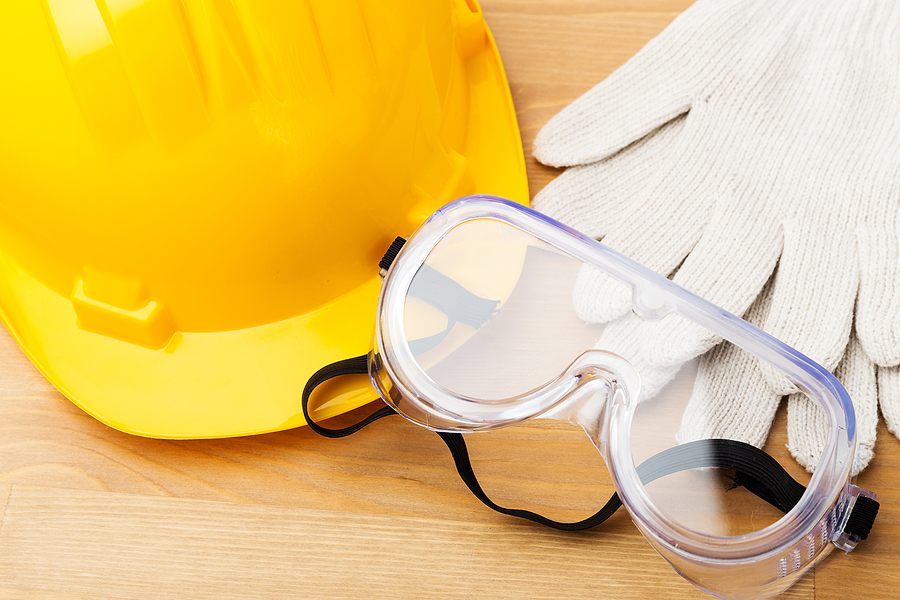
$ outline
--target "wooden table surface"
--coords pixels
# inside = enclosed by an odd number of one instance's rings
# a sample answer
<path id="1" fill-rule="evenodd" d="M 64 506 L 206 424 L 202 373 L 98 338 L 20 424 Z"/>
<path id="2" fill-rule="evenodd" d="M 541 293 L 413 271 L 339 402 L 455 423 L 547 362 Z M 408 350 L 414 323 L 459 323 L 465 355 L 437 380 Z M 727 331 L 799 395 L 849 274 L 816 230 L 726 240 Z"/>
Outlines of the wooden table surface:
<path id="1" fill-rule="evenodd" d="M 100 424 L 71 404 L 38 373 L 4 330 L 0 334 L 0 598 L 476 598 L 701 598 L 706 596 L 673 572 L 642 538 L 623 511 L 594 532 L 562 533 L 498 515 L 482 506 L 463 486 L 439 437 L 397 418 L 383 419 L 351 438 L 328 441 L 304 429 L 237 439 L 202 441 L 160 441 L 129 436 Z M 550 117 L 620 65 L 692 2 L 681 0 L 483 0 L 483 8 L 504 60 L 522 131 L 532 195 L 558 174 L 530 158 L 532 138 Z M 601 459 L 580 430 L 561 424 L 541 422 L 475 438 L 471 444 L 473 460 L 487 492 L 502 503 L 538 510 L 556 518 L 579 519 L 592 513 L 611 493 Z M 851 555 L 836 552 L 784 597 L 829 599 L 900 597 L 900 443 L 880 425 L 875 458 L 858 481 L 881 496 L 882 511 L 872 535 Z M 785 416 L 780 412 L 767 449 L 787 464 Z"/>

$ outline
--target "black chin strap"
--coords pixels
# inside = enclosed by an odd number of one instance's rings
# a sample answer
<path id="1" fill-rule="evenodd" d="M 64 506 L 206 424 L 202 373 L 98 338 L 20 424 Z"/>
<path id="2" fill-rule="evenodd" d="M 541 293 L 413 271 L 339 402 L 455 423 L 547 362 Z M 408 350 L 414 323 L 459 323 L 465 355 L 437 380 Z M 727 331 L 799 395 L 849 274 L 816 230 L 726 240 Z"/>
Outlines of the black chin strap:
<path id="1" fill-rule="evenodd" d="M 736 472 L 731 489 L 743 487 L 783 512 L 787 512 L 798 503 L 806 488 L 796 481 L 770 456 L 759 448 L 742 442 L 723 439 L 712 439 L 692 442 L 670 448 L 649 458 L 637 468 L 637 473 L 644 484 L 667 475 L 689 469 L 710 467 L 732 469 Z M 563 531 L 577 531 L 594 527 L 611 517 L 623 503 L 615 493 L 598 512 L 588 518 L 575 522 L 560 522 L 527 510 L 502 507 L 491 500 L 481 487 L 474 472 L 462 433 L 437 432 L 450 451 L 459 475 L 472 493 L 489 508 L 503 514 L 529 520 Z M 308 405 L 311 394 L 319 385 L 332 378 L 344 375 L 368 374 L 368 360 L 366 355 L 336 362 L 321 369 L 312 376 L 305 387 L 302 398 L 302 410 L 307 422 L 312 430 L 325 437 L 336 438 L 350 435 L 382 417 L 398 414 L 392 407 L 384 406 L 356 424 L 340 429 L 328 429 L 314 422 L 309 415 Z M 878 502 L 861 496 L 857 500 L 845 531 L 858 534 L 861 540 L 867 537 L 878 511 Z"/>

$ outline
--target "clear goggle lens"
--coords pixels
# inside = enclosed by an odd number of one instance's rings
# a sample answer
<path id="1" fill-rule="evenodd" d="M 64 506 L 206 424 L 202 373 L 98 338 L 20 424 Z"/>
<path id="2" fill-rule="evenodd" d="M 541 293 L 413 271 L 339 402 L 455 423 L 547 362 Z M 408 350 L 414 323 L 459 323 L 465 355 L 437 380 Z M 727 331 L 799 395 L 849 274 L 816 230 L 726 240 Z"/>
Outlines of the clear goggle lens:
<path id="1" fill-rule="evenodd" d="M 517 415 L 503 406 L 554 383 L 582 353 L 594 349 L 613 353 L 650 372 L 655 389 L 630 390 L 637 395 L 627 401 L 636 403 L 629 444 L 634 466 L 678 444 L 678 432 L 696 380 L 699 358 L 677 363 L 671 357 L 657 356 L 667 335 L 712 333 L 686 327 L 685 318 L 673 312 L 649 322 L 629 313 L 609 323 L 588 323 L 576 312 L 579 275 L 587 268 L 582 261 L 507 223 L 475 219 L 450 230 L 429 254 L 412 279 L 402 308 L 406 341 L 421 372 L 450 394 L 459 398 L 470 413 L 490 413 L 483 422 L 453 426 L 437 422 L 437 429 L 487 429 L 538 415 Z M 762 529 L 778 521 L 784 513 L 733 482 L 734 472 L 708 468 L 679 471 L 643 485 L 650 500 L 673 520 L 694 531 L 713 536 L 738 536 Z M 559 418 L 579 420 L 580 403 L 560 409 L 563 400 L 538 407 Z M 791 474 L 805 485 L 810 476 L 795 466 Z M 623 284 L 616 302 L 631 296 L 631 289 Z M 736 346 L 731 352 L 748 354 L 744 359 L 751 363 L 759 360 Z M 610 372 L 612 378 L 626 378 L 632 374 Z M 609 395 L 610 386 L 601 386 L 599 393 Z M 594 439 L 596 445 L 605 446 L 606 440 Z M 643 341 L 628 336 L 644 334 Z"/>

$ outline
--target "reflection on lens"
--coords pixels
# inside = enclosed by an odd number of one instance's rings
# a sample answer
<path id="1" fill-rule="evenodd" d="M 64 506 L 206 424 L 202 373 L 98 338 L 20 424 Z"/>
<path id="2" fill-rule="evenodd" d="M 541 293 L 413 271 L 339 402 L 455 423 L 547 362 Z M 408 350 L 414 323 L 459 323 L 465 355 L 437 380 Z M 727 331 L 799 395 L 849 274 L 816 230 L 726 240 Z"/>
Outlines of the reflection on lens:
<path id="1" fill-rule="evenodd" d="M 644 487 L 652 501 L 674 521 L 699 533 L 721 537 L 744 535 L 766 528 L 784 516 L 784 512 L 741 486 L 739 473 L 732 469 L 709 467 L 680 471 L 645 484 Z M 684 366 L 674 379 L 652 398 L 641 403 L 636 410 L 631 431 L 633 453 L 636 465 L 664 451 L 678 446 L 676 438 L 685 410 L 694 390 L 694 383 L 700 358 Z M 802 484 L 808 483 L 809 475 L 798 468 L 791 468 L 791 475 Z M 784 460 L 783 466 L 797 467 L 789 460 Z"/>
<path id="2" fill-rule="evenodd" d="M 580 263 L 526 234 L 507 225 L 477 221 L 458 226 L 435 249 L 413 280 L 406 297 L 405 322 L 408 343 L 419 364 L 435 382 L 455 394 L 487 401 L 503 399 L 522 395 L 555 379 L 585 350 L 592 348 L 602 330 L 601 326 L 587 324 L 576 317 L 573 310 L 572 293 Z"/>

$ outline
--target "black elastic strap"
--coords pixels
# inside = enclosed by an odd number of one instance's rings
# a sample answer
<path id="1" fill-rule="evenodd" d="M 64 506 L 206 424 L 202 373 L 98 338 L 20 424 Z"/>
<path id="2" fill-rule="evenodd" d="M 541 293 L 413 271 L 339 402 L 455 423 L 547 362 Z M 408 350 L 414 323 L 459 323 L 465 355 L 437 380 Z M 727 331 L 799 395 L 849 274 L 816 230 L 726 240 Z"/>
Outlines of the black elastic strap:
<path id="1" fill-rule="evenodd" d="M 437 432 L 450 450 L 460 477 L 474 495 L 488 507 L 500 513 L 530 520 L 557 529 L 573 531 L 586 529 L 601 523 L 613 515 L 622 504 L 617 494 L 613 495 L 600 511 L 594 515 L 576 523 L 562 523 L 526 510 L 505 508 L 494 503 L 485 493 L 478 482 L 470 461 L 463 435 L 459 433 Z M 368 372 L 368 357 L 364 355 L 359 357 L 338 361 L 319 370 L 308 381 L 302 394 L 302 410 L 307 423 L 313 431 L 325 437 L 338 438 L 353 434 L 369 424 L 383 417 L 398 414 L 392 407 L 384 406 L 356 424 L 340 429 L 328 429 L 314 422 L 309 415 L 308 405 L 311 394 L 319 385 L 332 378 L 344 375 L 357 374 L 364 374 Z"/>
<path id="2" fill-rule="evenodd" d="M 472 493 L 488 507 L 500 513 L 529 520 L 558 529 L 572 531 L 587 529 L 603 522 L 613 515 L 622 504 L 617 494 L 613 495 L 600 511 L 588 518 L 575 523 L 564 523 L 553 520 L 527 510 L 505 508 L 493 502 L 482 489 L 472 467 L 463 435 L 459 433 L 437 432 L 449 449 L 460 477 Z M 340 429 L 331 429 L 323 427 L 312 420 L 309 414 L 308 404 L 311 394 L 319 385 L 332 378 L 344 375 L 368 373 L 368 362 L 367 355 L 358 357 L 339 361 L 322 368 L 311 377 L 305 386 L 302 397 L 302 410 L 307 423 L 313 431 L 325 437 L 334 438 L 344 437 L 353 434 L 369 424 L 383 417 L 398 414 L 392 407 L 384 406 L 356 424 Z"/>
<path id="3" fill-rule="evenodd" d="M 644 461 L 636 470 L 643 484 L 667 475 L 686 470 L 709 467 L 731 469 L 736 472 L 731 489 L 741 486 L 781 511 L 788 512 L 800 500 L 806 488 L 790 476 L 776 460 L 759 448 L 743 442 L 724 439 L 711 439 L 690 442 L 664 450 Z M 592 516 L 577 522 L 560 522 L 527 510 L 502 507 L 491 500 L 481 487 L 473 470 L 463 435 L 455 432 L 437 432 L 450 451 L 460 477 L 472 493 L 485 505 L 499 513 L 528 520 L 560 530 L 579 531 L 599 525 L 613 515 L 623 503 L 615 492 L 604 506 Z M 309 417 L 308 402 L 314 389 L 331 378 L 351 374 L 366 374 L 368 370 L 368 356 L 364 355 L 331 364 L 317 371 L 306 384 L 302 398 L 302 410 L 308 424 L 318 434 L 331 438 L 343 437 L 354 433 L 382 417 L 398 414 L 392 407 L 384 406 L 356 424 L 340 429 L 328 429 L 317 424 Z M 844 531 L 866 539 L 877 515 L 879 505 L 877 501 L 859 496 Z"/>
<path id="4" fill-rule="evenodd" d="M 873 525 L 879 509 L 879 504 L 876 500 L 863 496 L 858 496 L 847 523 L 844 529 L 845 532 L 858 535 L 860 540 L 865 540 L 868 536 Z"/>
<path id="5" fill-rule="evenodd" d="M 454 280 L 424 263 L 416 273 L 407 292 L 407 297 L 416 297 L 437 309 L 447 317 L 447 324 L 444 330 L 434 335 L 419 339 L 406 341 L 413 355 L 417 356 L 434 348 L 446 338 L 458 322 L 477 330 L 486 324 L 493 316 L 500 301 L 481 297 L 471 292 Z"/>
<path id="6" fill-rule="evenodd" d="M 313 431 L 323 436 L 331 438 L 338 438 L 347 436 L 357 432 L 369 424 L 383 417 L 397 414 L 395 410 L 388 406 L 383 407 L 356 424 L 340 429 L 330 429 L 320 426 L 311 419 L 308 407 L 309 399 L 313 391 L 317 387 L 326 381 L 332 378 L 345 375 L 368 373 L 368 355 L 363 355 L 358 357 L 342 360 L 324 367 L 316 372 L 308 381 L 304 389 L 301 403 L 303 414 L 307 423 Z"/>
<path id="7" fill-rule="evenodd" d="M 737 471 L 731 489 L 743 487 L 783 512 L 787 512 L 798 503 L 806 488 L 790 476 L 777 461 L 761 449 L 746 443 L 727 439 L 705 439 L 674 446 L 647 459 L 636 470 L 644 484 L 664 476 L 685 470 L 709 467 L 732 469 Z"/>
<path id="8" fill-rule="evenodd" d="M 798 502 L 806 488 L 797 482 L 770 456 L 759 448 L 742 442 L 723 439 L 695 441 L 670 448 L 657 454 L 643 462 L 636 470 L 644 485 L 661 477 L 688 469 L 710 467 L 733 469 L 739 473 L 731 489 L 744 484 L 739 482 L 744 478 L 751 479 L 758 488 L 746 488 L 785 513 Z M 526 510 L 501 507 L 488 498 L 478 482 L 471 465 L 462 434 L 457 433 L 437 432 L 450 450 L 461 478 L 473 494 L 487 506 L 500 513 L 530 520 L 561 530 L 576 531 L 593 527 L 605 521 L 623 504 L 616 492 L 596 514 L 577 522 L 559 522 Z"/>
<path id="9" fill-rule="evenodd" d="M 459 475 L 469 489 L 482 503 L 499 513 L 525 519 L 560 530 L 569 531 L 578 531 L 590 528 L 600 524 L 613 515 L 622 504 L 616 492 L 598 512 L 587 518 L 577 522 L 562 522 L 550 519 L 534 512 L 522 509 L 510 509 L 496 504 L 485 493 L 478 482 L 473 470 L 462 433 L 437 432 L 449 449 L 454 460 Z"/>

